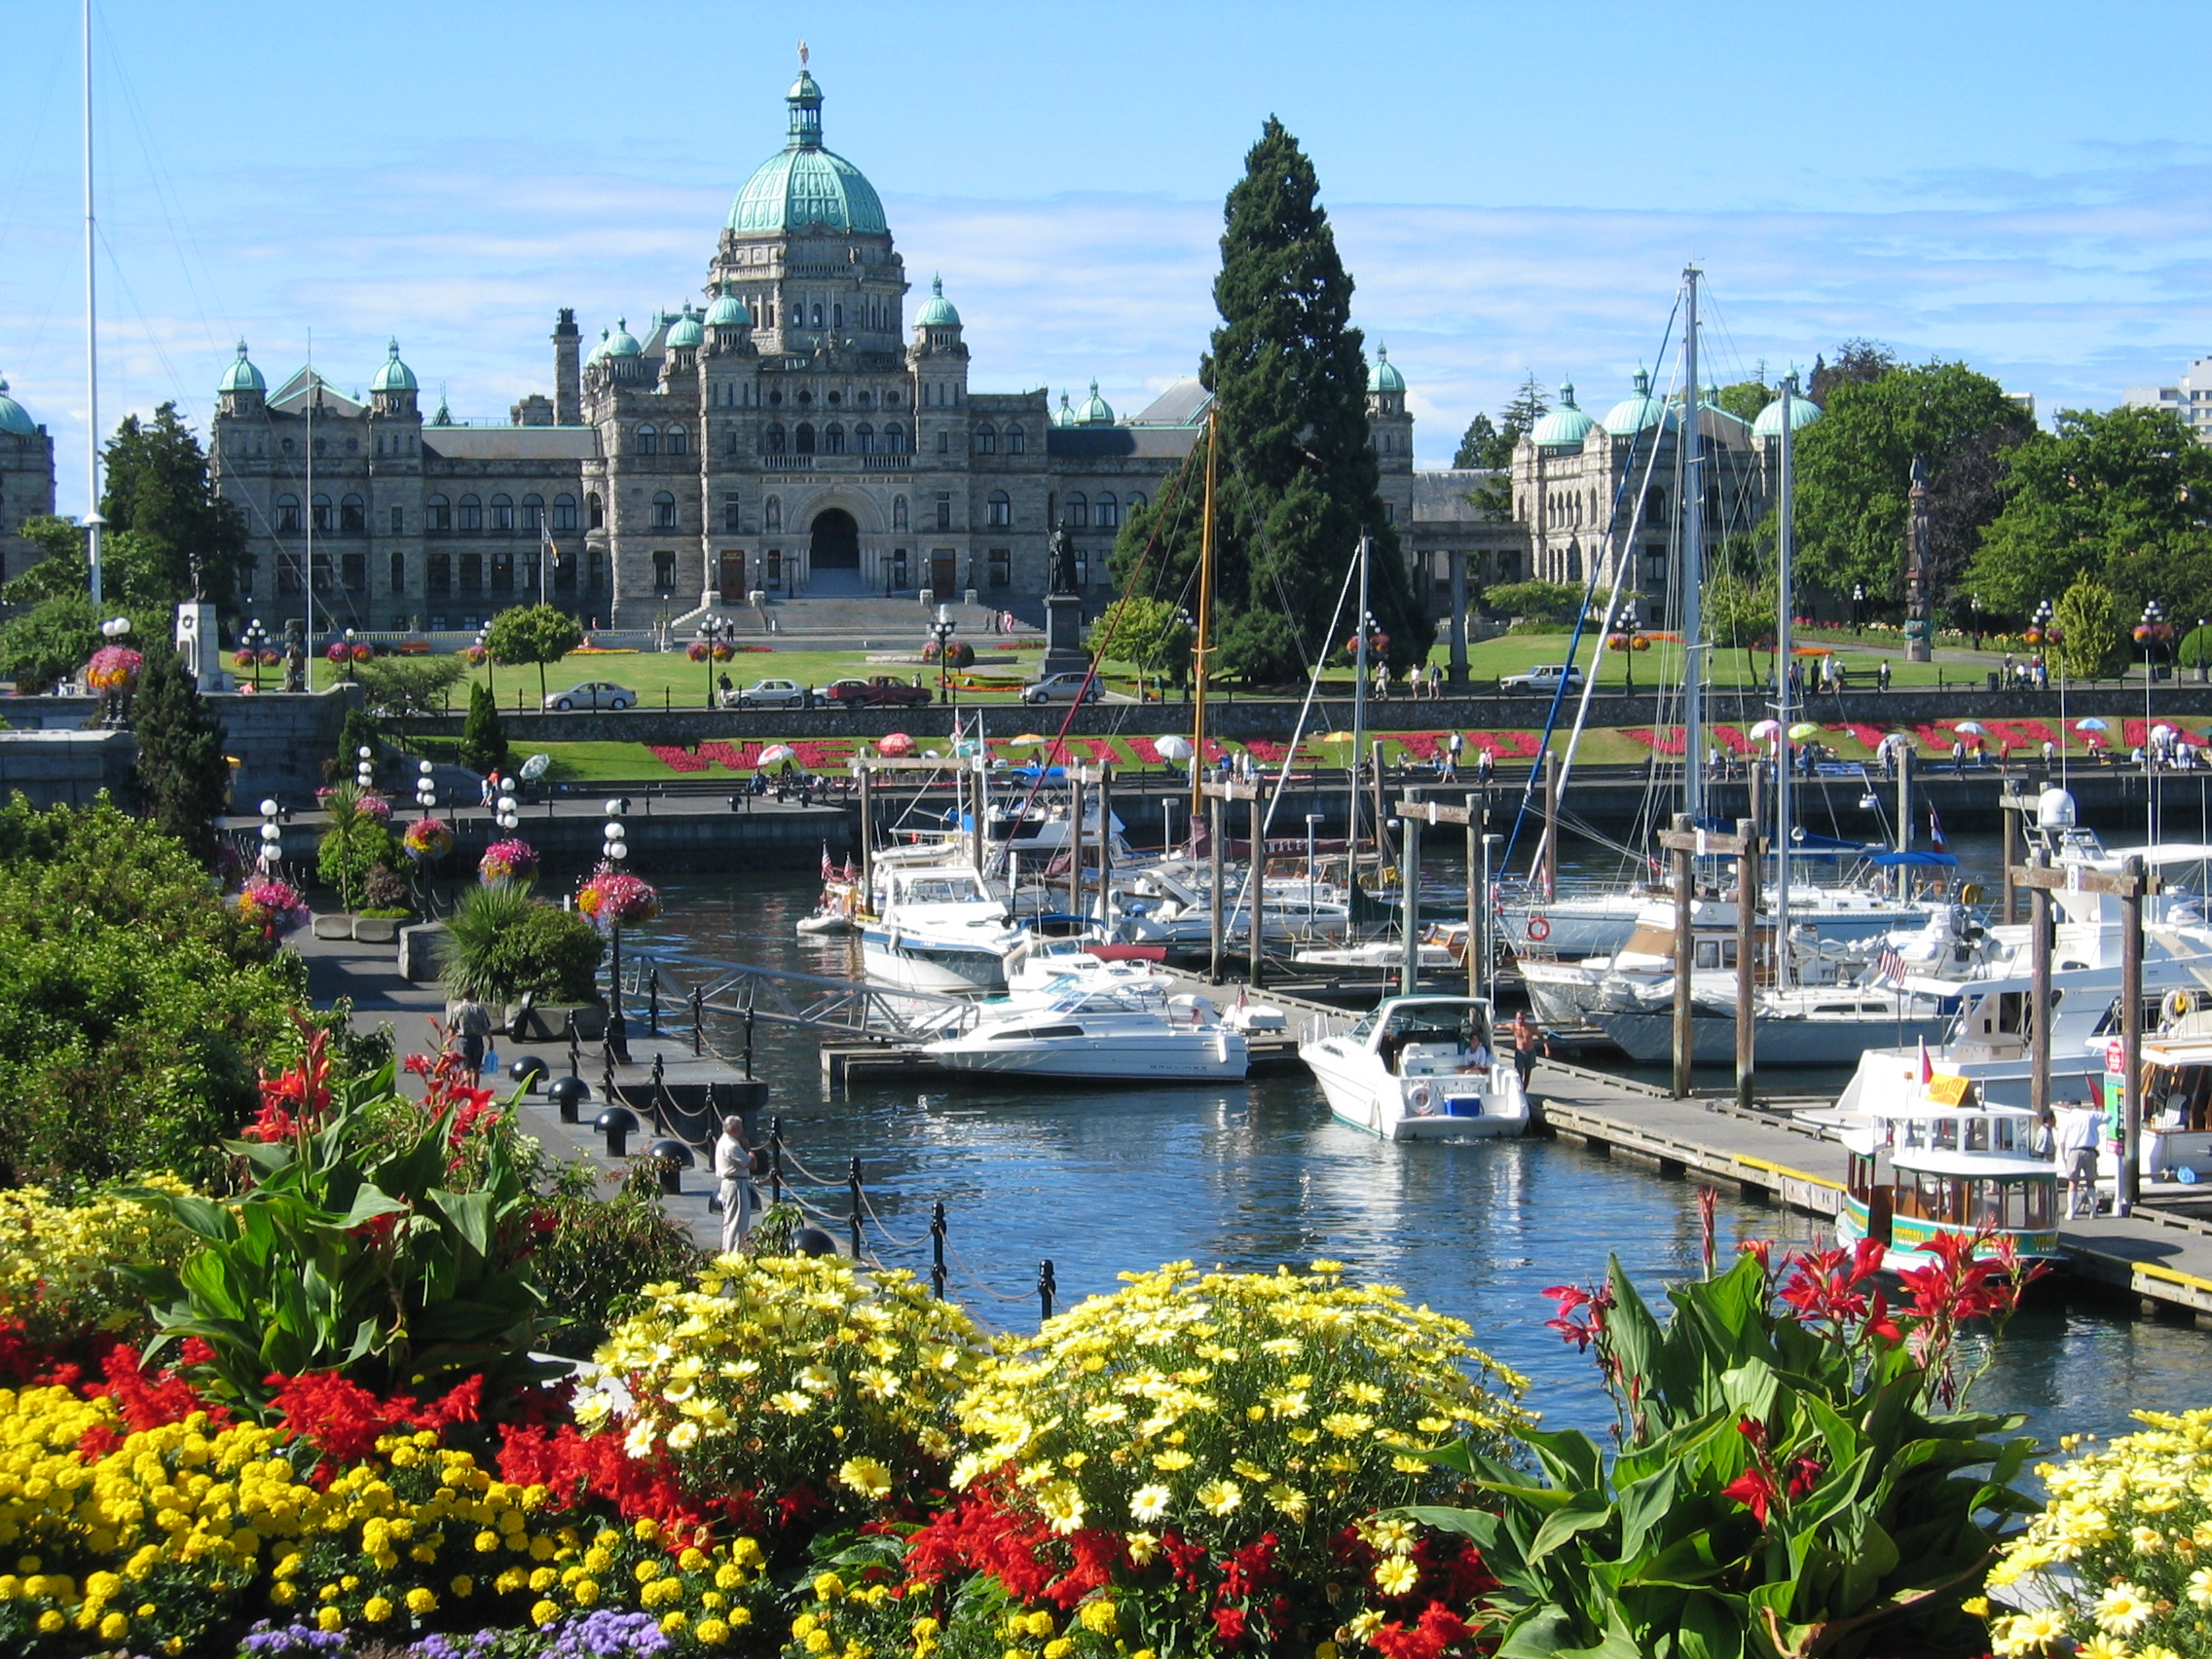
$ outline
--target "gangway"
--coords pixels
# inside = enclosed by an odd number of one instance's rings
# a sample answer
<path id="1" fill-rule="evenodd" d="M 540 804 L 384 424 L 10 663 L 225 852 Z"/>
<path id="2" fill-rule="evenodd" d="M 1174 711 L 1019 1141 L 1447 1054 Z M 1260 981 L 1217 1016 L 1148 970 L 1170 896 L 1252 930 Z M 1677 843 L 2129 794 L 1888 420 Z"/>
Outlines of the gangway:
<path id="1" fill-rule="evenodd" d="M 806 1028 L 830 1036 L 886 1043 L 911 1042 L 960 1031 L 976 1017 L 976 1004 L 963 999 L 813 975 L 787 969 L 700 958 L 685 953 L 637 954 L 623 963 L 623 995 L 630 1014 L 646 1013 L 653 1029 L 660 1029 L 662 1009 L 689 1009 L 695 1044 L 703 1043 L 703 1014 Z"/>

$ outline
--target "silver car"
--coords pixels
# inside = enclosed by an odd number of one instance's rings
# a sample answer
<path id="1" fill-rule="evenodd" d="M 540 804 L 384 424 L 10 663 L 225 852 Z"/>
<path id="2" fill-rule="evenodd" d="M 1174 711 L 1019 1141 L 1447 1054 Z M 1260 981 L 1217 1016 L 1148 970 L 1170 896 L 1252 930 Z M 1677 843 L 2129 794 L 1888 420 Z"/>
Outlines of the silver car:
<path id="1" fill-rule="evenodd" d="M 1050 676 L 1024 686 L 1021 692 L 1021 702 L 1031 705 L 1041 705 L 1053 702 L 1075 702 L 1080 696 L 1084 702 L 1098 702 L 1103 692 L 1097 681 L 1085 673 L 1072 671 Z"/>
<path id="2" fill-rule="evenodd" d="M 610 682 L 592 682 L 580 683 L 565 690 L 547 695 L 542 705 L 545 710 L 567 712 L 578 709 L 621 711 L 637 705 L 638 695 L 635 691 Z"/>
<path id="3" fill-rule="evenodd" d="M 736 693 L 736 706 L 741 709 L 805 709 L 813 705 L 814 700 L 808 688 L 790 679 L 765 679 Z"/>

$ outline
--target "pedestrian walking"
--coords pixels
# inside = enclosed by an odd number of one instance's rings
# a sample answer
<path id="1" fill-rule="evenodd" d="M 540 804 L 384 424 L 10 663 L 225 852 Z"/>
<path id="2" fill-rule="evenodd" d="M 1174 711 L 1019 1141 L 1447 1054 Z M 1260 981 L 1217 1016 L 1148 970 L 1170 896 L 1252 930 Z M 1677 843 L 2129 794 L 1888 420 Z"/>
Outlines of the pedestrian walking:
<path id="1" fill-rule="evenodd" d="M 2097 1173 L 2098 1152 L 2104 1115 L 2094 1107 L 2075 1102 L 2056 1115 L 2056 1141 L 2060 1173 L 2068 1185 L 2068 1220 L 2084 1214 L 2093 1218 L 2098 1212 Z"/>
<path id="2" fill-rule="evenodd" d="M 1479 752 L 1477 762 L 1477 781 L 1487 790 L 1492 784 L 1494 772 L 1494 757 L 1493 750 L 1486 747 Z"/>
<path id="3" fill-rule="evenodd" d="M 1883 659 L 1877 666 L 1877 686 L 1879 691 L 1885 692 L 1890 688 L 1892 677 L 1891 665 L 1887 659 Z"/>
<path id="4" fill-rule="evenodd" d="M 725 1117 L 714 1150 L 714 1169 L 719 1182 L 718 1193 L 721 1206 L 721 1247 L 724 1254 L 740 1253 L 751 1230 L 756 1194 L 751 1183 L 753 1149 L 745 1134 L 742 1119 L 733 1113 Z"/>
<path id="5" fill-rule="evenodd" d="M 1463 741 L 1459 732 L 1454 731 L 1447 735 L 1444 748 L 1444 777 L 1446 781 L 1456 781 L 1459 760 Z"/>
<path id="6" fill-rule="evenodd" d="M 456 1041 L 467 1087 L 481 1088 L 481 1076 L 493 1022 L 489 1009 L 470 992 L 449 1007 L 448 1029 Z"/>
<path id="7" fill-rule="evenodd" d="M 1511 1029 L 1514 1047 L 1514 1063 L 1525 1092 L 1528 1088 L 1539 1044 L 1546 1057 L 1550 1056 L 1549 1040 L 1524 1010 L 1516 1014 Z"/>

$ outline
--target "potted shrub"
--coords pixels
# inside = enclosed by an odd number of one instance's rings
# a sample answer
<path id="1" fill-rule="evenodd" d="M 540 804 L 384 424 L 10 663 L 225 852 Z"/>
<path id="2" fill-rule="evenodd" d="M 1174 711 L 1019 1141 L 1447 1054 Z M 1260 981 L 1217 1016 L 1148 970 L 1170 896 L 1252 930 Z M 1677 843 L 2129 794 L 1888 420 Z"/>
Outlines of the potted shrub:
<path id="1" fill-rule="evenodd" d="M 362 886 L 363 904 L 353 917 L 352 938 L 359 942 L 393 943 L 399 928 L 413 916 L 407 878 L 388 864 L 379 864 L 369 873 Z"/>
<path id="2" fill-rule="evenodd" d="M 500 880 L 464 890 L 449 921 L 440 955 L 441 974 L 450 995 L 471 994 L 500 1014 L 529 999 L 530 1018 L 520 1036 L 549 1039 L 561 1035 L 571 1013 L 581 1036 L 592 1041 L 605 1031 L 605 1012 L 598 999 L 596 977 L 605 947 L 600 933 L 587 917 L 533 899 L 528 881 Z"/>

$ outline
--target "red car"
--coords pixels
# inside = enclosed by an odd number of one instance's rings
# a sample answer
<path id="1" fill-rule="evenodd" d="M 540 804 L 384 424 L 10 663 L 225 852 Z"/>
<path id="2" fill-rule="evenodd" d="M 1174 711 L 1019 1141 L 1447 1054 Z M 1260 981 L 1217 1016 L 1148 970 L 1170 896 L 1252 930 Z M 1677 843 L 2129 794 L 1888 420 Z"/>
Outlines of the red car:
<path id="1" fill-rule="evenodd" d="M 848 708 L 913 706 L 929 705 L 934 700 L 931 689 L 892 676 L 878 676 L 868 679 L 845 679 L 832 682 L 824 694 L 829 706 Z"/>

